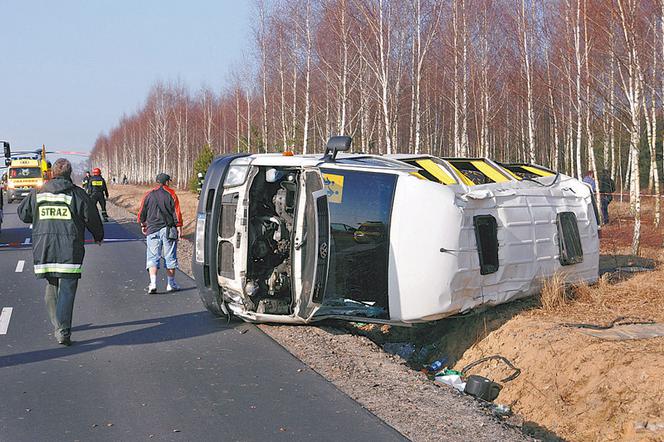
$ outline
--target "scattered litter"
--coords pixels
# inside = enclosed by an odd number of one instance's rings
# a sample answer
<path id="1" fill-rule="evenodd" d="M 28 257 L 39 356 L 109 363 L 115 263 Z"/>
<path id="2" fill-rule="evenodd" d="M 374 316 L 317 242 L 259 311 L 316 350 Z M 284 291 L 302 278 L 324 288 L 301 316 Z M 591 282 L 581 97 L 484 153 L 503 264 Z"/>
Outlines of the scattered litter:
<path id="1" fill-rule="evenodd" d="M 654 270 L 654 268 L 651 268 L 639 266 L 626 266 L 622 267 L 617 267 L 614 271 L 621 272 L 630 273 L 649 272 Z"/>
<path id="2" fill-rule="evenodd" d="M 502 389 L 501 385 L 485 377 L 477 375 L 470 375 L 467 379 L 464 392 L 479 399 L 489 402 L 491 402 L 497 398 Z"/>
<path id="3" fill-rule="evenodd" d="M 581 333 L 602 339 L 616 341 L 628 340 L 645 339 L 664 336 L 664 324 L 660 323 L 645 323 L 641 324 L 631 324 L 615 326 L 609 329 L 583 329 L 578 331 Z"/>
<path id="4" fill-rule="evenodd" d="M 664 431 L 664 422 L 648 422 L 645 428 L 648 430 L 655 432 Z"/>
<path id="5" fill-rule="evenodd" d="M 492 413 L 497 416 L 500 417 L 507 417 L 512 415 L 512 410 L 510 406 L 509 405 L 499 404 L 494 404 L 492 408 Z"/>
<path id="6" fill-rule="evenodd" d="M 508 359 L 500 355 L 493 355 L 486 357 L 482 358 L 471 363 L 464 367 L 461 371 L 464 375 L 472 368 L 482 363 L 486 362 L 490 360 L 501 360 L 513 370 L 513 373 L 509 376 L 500 381 L 504 383 L 513 380 L 519 376 L 521 372 L 521 370 L 513 365 Z"/>
<path id="7" fill-rule="evenodd" d="M 392 354 L 397 355 L 403 359 L 408 360 L 412 357 L 416 350 L 414 345 L 410 343 L 404 342 L 398 343 L 385 343 L 382 348 L 388 353 Z"/>
<path id="8" fill-rule="evenodd" d="M 464 392 L 466 386 L 466 382 L 464 382 L 460 374 L 446 374 L 435 377 L 435 381 L 441 383 L 446 384 L 456 389 L 461 392 Z"/>
<path id="9" fill-rule="evenodd" d="M 447 357 L 443 357 L 440 359 L 436 360 L 430 364 L 426 369 L 430 372 L 434 372 L 434 373 L 439 371 L 444 367 L 448 360 L 448 358 Z"/>
<path id="10" fill-rule="evenodd" d="M 460 371 L 445 369 L 439 372 L 434 378 L 435 381 L 449 385 L 462 392 L 488 402 L 495 400 L 502 389 L 502 385 L 482 376 L 474 375 L 466 376 L 467 371 L 480 364 L 490 360 L 501 360 L 513 370 L 512 374 L 501 380 L 501 382 L 508 382 L 519 376 L 521 370 L 513 365 L 508 359 L 500 355 L 492 355 L 473 362 L 469 364 Z M 512 410 L 507 406 L 496 407 L 493 412 L 502 416 L 509 416 Z M 435 361 L 427 368 L 431 369 L 434 368 L 438 369 L 446 363 L 447 358 Z"/>
<path id="11" fill-rule="evenodd" d="M 655 324 L 655 321 L 648 319 L 643 319 L 634 317 L 624 316 L 619 316 L 612 321 L 606 324 L 575 323 L 561 323 L 560 325 L 564 327 L 577 328 L 589 329 L 596 330 L 605 330 L 610 329 L 616 326 L 632 325 L 643 324 Z"/>

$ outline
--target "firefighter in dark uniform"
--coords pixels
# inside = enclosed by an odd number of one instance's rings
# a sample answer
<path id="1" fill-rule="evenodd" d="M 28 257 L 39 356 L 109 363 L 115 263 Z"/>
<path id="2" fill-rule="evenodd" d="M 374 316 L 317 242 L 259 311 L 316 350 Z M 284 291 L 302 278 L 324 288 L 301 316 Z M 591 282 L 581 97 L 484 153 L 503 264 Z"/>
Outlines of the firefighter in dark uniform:
<path id="1" fill-rule="evenodd" d="M 103 218 L 106 223 L 108 221 L 108 217 L 106 209 L 106 199 L 109 195 L 106 183 L 104 179 L 101 175 L 101 170 L 98 168 L 94 168 L 92 177 L 90 177 L 88 186 L 91 198 L 96 208 L 97 202 L 100 205 Z"/>
<path id="2" fill-rule="evenodd" d="M 56 161 L 52 168 L 53 179 L 47 181 L 41 189 L 32 191 L 29 197 L 25 198 L 18 208 L 18 215 L 22 221 L 33 225 L 32 232 L 34 271 L 37 277 L 46 279 L 45 302 L 50 319 L 55 329 L 54 335 L 58 343 L 67 346 L 71 345 L 71 329 L 73 306 L 85 252 L 84 245 L 84 234 L 86 227 L 91 233 L 96 243 L 101 244 L 104 237 L 104 229 L 96 207 L 83 189 L 74 185 L 71 180 L 71 165 L 68 160 L 61 158 Z"/>

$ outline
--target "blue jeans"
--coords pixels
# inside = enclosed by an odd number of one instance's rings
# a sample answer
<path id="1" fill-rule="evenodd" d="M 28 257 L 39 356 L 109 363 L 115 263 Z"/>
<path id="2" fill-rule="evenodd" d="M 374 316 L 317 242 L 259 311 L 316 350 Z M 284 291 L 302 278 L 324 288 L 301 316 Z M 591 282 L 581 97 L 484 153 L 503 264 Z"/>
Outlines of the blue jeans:
<path id="1" fill-rule="evenodd" d="M 147 236 L 146 245 L 147 245 L 146 254 L 146 269 L 153 267 L 160 268 L 160 262 L 163 257 L 167 269 L 173 269 L 178 268 L 177 255 L 177 240 L 168 239 L 167 235 L 168 227 L 164 227 L 158 231 Z"/>
<path id="2" fill-rule="evenodd" d="M 55 330 L 54 334 L 57 339 L 68 338 L 71 334 L 71 327 L 75 296 L 79 279 L 74 279 L 47 277 L 47 283 L 45 291 L 45 301 L 48 314 Z"/>

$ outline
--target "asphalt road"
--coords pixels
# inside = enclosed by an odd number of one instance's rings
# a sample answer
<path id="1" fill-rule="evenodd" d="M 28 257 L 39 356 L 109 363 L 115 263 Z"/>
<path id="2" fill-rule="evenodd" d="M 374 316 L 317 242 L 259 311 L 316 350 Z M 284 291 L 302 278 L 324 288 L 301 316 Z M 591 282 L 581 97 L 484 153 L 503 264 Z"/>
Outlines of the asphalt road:
<path id="1" fill-rule="evenodd" d="M 31 230 L 16 217 L 17 204 L 5 204 L 5 217 L 0 236 L 0 430 L 0 441 L 123 441 L 146 440 L 200 441 L 241 440 L 403 440 L 402 436 L 322 378 L 252 325 L 217 319 L 203 309 L 191 279 L 179 272 L 177 277 L 184 290 L 175 294 L 146 295 L 145 243 L 114 222 L 105 224 L 107 241 L 101 246 L 87 244 L 83 276 L 76 296 L 71 348 L 56 345 L 43 302 L 44 281 L 34 278 L 29 241 Z M 160 274 L 159 289 L 165 290 L 164 276 Z"/>

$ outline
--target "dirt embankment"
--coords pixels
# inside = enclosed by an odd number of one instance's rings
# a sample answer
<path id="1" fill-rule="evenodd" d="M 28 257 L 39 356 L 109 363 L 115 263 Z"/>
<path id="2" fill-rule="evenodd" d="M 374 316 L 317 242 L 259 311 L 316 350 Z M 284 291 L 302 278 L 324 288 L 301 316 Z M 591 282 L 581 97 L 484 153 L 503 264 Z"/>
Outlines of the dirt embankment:
<path id="1" fill-rule="evenodd" d="M 605 272 L 620 267 L 646 267 L 654 270 L 635 274 L 613 271 L 605 274 L 597 284 L 569 289 L 553 284 L 539 298 L 519 301 L 497 307 L 476 315 L 448 319 L 409 330 L 383 327 L 360 327 L 376 342 L 415 342 L 415 355 L 423 348 L 431 349 L 427 360 L 447 358 L 456 370 L 486 356 L 499 354 L 506 357 L 522 370 L 520 376 L 505 385 L 496 402 L 512 405 L 515 412 L 562 438 L 575 441 L 617 440 L 664 441 L 664 337 L 616 341 L 606 340 L 586 334 L 590 329 L 562 325 L 577 324 L 607 325 L 619 318 L 624 322 L 653 322 L 664 325 L 664 268 L 659 266 L 664 257 L 661 247 L 664 228 L 654 226 L 652 207 L 645 206 L 641 258 L 629 255 L 633 222 L 625 204 L 615 204 L 612 208 L 613 221 L 602 232 L 600 266 Z M 511 371 L 501 362 L 489 362 L 471 371 L 495 380 L 505 378 Z"/>
<path id="2" fill-rule="evenodd" d="M 611 206 L 614 219 L 603 232 L 601 266 L 604 270 L 622 266 L 646 266 L 656 269 L 635 276 L 611 274 L 592 287 L 584 286 L 565 292 L 562 288 L 550 287 L 545 296 L 558 298 L 542 303 L 539 298 L 519 301 L 469 316 L 449 319 L 410 328 L 355 324 L 330 327 L 296 327 L 262 326 L 264 330 L 301 359 L 404 434 L 418 440 L 441 440 L 441 434 L 449 434 L 451 439 L 481 440 L 481 435 L 463 432 L 481 419 L 482 426 L 495 425 L 465 410 L 467 397 L 448 402 L 449 391 L 437 388 L 422 374 L 411 370 L 357 335 L 365 335 L 377 344 L 408 343 L 412 348 L 410 366 L 417 369 L 436 359 L 447 357 L 448 363 L 458 369 L 484 356 L 499 354 L 508 358 L 521 370 L 521 376 L 505 384 L 496 402 L 511 405 L 524 421 L 514 420 L 526 433 L 546 439 L 563 438 L 574 441 L 619 440 L 655 441 L 664 439 L 664 337 L 635 340 L 609 341 L 583 334 L 584 329 L 561 325 L 565 323 L 606 324 L 620 317 L 664 323 L 664 270 L 656 267 L 664 257 L 661 251 L 662 229 L 652 225 L 652 212 L 646 205 L 644 217 L 644 244 L 641 258 L 630 257 L 628 249 L 632 225 L 626 205 L 615 204 Z M 112 202 L 134 211 L 147 188 L 135 186 L 118 186 L 112 189 Z M 499 381 L 509 373 L 502 364 L 491 362 L 478 367 L 473 372 Z M 181 198 L 188 234 L 192 233 L 196 197 L 185 193 Z M 493 436 L 494 441 L 517 436 L 498 425 L 493 431 L 508 431 Z M 440 426 L 441 421 L 454 421 L 458 423 Z"/>

